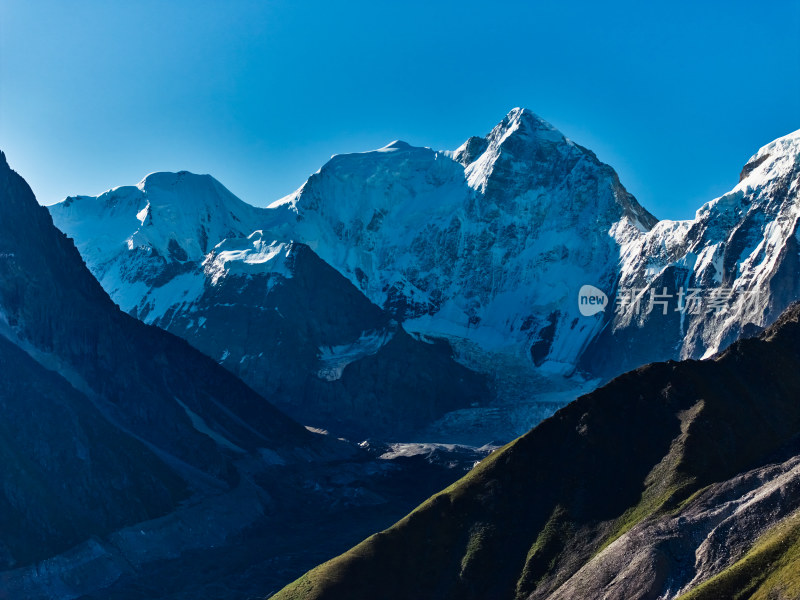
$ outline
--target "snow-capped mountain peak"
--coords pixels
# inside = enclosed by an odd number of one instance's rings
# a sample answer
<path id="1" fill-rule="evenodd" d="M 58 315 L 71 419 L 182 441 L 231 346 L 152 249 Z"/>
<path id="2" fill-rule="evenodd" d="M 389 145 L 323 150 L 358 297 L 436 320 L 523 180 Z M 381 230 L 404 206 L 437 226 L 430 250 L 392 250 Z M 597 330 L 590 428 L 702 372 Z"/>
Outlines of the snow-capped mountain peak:
<path id="1" fill-rule="evenodd" d="M 51 212 L 58 223 L 73 236 L 89 266 L 109 263 L 118 255 L 132 252 L 164 257 L 175 261 L 200 260 L 217 244 L 226 238 L 246 236 L 250 234 L 263 211 L 240 200 L 210 175 L 198 175 L 182 171 L 177 173 L 159 172 L 150 174 L 136 185 L 117 187 L 96 197 L 84 196 L 69 197 L 64 201 L 51 207 Z"/>
<path id="2" fill-rule="evenodd" d="M 397 141 L 375 151 L 335 155 L 297 191 L 269 207 L 284 217 L 273 238 L 302 240 L 362 290 L 373 302 L 384 307 L 418 334 L 466 339 L 485 348 L 514 348 L 518 353 L 540 338 L 543 329 L 549 337 L 553 318 L 571 324 L 577 311 L 569 299 L 586 280 L 610 283 L 621 245 L 649 230 L 656 221 L 622 186 L 615 172 L 589 151 L 567 140 L 560 131 L 528 109 L 516 108 L 484 137 L 471 137 L 458 150 L 442 152 Z M 567 338 L 556 343 L 555 361 L 563 365 L 574 359 L 590 333 L 589 322 L 563 329 Z"/>
<path id="3" fill-rule="evenodd" d="M 498 145 L 513 134 L 555 142 L 566 141 L 565 137 L 558 129 L 529 109 L 517 107 L 509 112 L 506 116 L 492 131 L 488 137 L 497 140 Z"/>
<path id="4" fill-rule="evenodd" d="M 215 245 L 225 238 L 250 234 L 253 221 L 258 219 L 260 210 L 242 201 L 210 175 L 197 175 L 184 171 L 176 173 L 163 172 L 150 174 L 137 185 L 147 205 L 147 240 L 161 252 L 173 253 L 169 242 L 174 239 L 192 260 L 200 259 Z M 156 231 L 169 235 L 167 241 L 151 234 Z M 160 246 L 165 241 L 168 247 Z"/>
<path id="5" fill-rule="evenodd" d="M 382 148 L 377 151 L 381 151 L 406 150 L 413 148 L 410 144 L 404 141 L 400 140 L 394 140 Z"/>
<path id="6" fill-rule="evenodd" d="M 796 167 L 800 156 L 800 130 L 797 130 L 764 146 L 748 160 L 740 175 L 740 184 L 744 183 L 752 187 L 760 185 L 768 179 L 776 179 L 789 173 Z"/>
<path id="7" fill-rule="evenodd" d="M 612 168 L 598 160 L 593 152 L 574 143 L 552 125 L 528 109 L 514 108 L 483 140 L 471 138 L 452 154 L 467 167 L 465 173 L 469 186 L 501 205 L 507 204 L 510 198 L 527 197 L 535 202 L 550 201 L 553 196 L 537 194 L 537 190 L 551 186 L 554 181 L 561 181 L 566 186 L 573 185 L 576 178 L 590 178 L 598 174 L 609 180 L 614 191 L 608 204 L 604 198 L 576 197 L 564 206 L 570 215 L 593 210 L 598 212 L 609 211 L 613 214 L 621 208 L 629 224 L 641 231 L 648 231 L 658 221 L 649 213 L 624 189 Z"/>
<path id="8" fill-rule="evenodd" d="M 373 151 L 335 155 L 292 194 L 261 210 L 245 205 L 210 177 L 185 174 L 153 174 L 131 192 L 119 236 L 110 241 L 106 233 L 117 228 L 102 210 L 73 217 L 69 202 L 52 208 L 57 224 L 77 239 L 86 258 L 112 295 L 127 296 L 131 287 L 124 281 L 144 281 L 151 287 L 167 277 L 159 260 L 158 276 L 142 277 L 142 265 L 135 260 L 137 253 L 151 266 L 153 253 L 168 264 L 171 281 L 182 273 L 181 261 L 200 263 L 220 244 L 208 266 L 214 266 L 215 282 L 227 271 L 280 264 L 270 258 L 276 245 L 298 239 L 357 286 L 367 297 L 419 334 L 465 339 L 485 349 L 505 348 L 524 355 L 536 344 L 536 363 L 548 358 L 562 365 L 572 364 L 594 329 L 594 322 L 573 323 L 577 315 L 572 297 L 587 280 L 611 286 L 621 248 L 651 228 L 656 221 L 623 187 L 614 171 L 589 151 L 566 139 L 557 129 L 528 109 L 515 108 L 484 137 L 472 137 L 454 152 L 417 147 L 399 140 Z M 123 193 L 121 187 L 94 200 L 82 199 L 72 205 L 108 202 L 108 196 Z M 248 236 L 260 230 L 257 245 Z M 95 256 L 96 248 L 105 248 L 105 256 Z M 130 311 L 133 298 L 121 303 Z"/>
<path id="9" fill-rule="evenodd" d="M 452 155 L 467 168 L 466 175 L 470 186 L 484 192 L 490 178 L 502 156 L 517 163 L 516 167 L 519 172 L 530 167 L 531 157 L 554 151 L 550 148 L 557 145 L 573 145 L 562 133 L 549 123 L 528 109 L 514 108 L 492 130 L 485 138 L 470 138 Z"/>

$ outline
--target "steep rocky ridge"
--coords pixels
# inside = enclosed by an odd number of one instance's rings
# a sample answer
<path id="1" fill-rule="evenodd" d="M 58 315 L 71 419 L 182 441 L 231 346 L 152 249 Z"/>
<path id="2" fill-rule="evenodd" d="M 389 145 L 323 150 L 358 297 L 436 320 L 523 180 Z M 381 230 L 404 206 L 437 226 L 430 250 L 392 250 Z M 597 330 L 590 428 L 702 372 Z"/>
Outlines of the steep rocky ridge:
<path id="1" fill-rule="evenodd" d="M 655 363 L 625 374 L 565 407 L 523 437 L 491 455 L 463 479 L 430 499 L 392 528 L 372 536 L 347 553 L 316 568 L 274 597 L 279 598 L 529 598 L 584 597 L 675 598 L 733 567 L 800 506 L 797 485 L 797 440 L 800 435 L 800 370 L 800 305 L 795 304 L 757 339 L 740 340 L 714 360 Z M 797 572 L 787 571 L 771 584 L 774 592 L 797 583 Z M 770 566 L 745 583 L 758 586 L 775 572 Z"/>

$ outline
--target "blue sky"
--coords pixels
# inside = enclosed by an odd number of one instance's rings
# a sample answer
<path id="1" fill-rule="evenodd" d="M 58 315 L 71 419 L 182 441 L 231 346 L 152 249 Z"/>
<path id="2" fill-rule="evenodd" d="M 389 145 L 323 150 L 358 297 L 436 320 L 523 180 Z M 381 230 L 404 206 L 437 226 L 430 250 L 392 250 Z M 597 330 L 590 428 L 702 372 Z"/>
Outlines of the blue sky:
<path id="1" fill-rule="evenodd" d="M 614 167 L 629 190 L 659 218 L 690 218 L 701 203 L 735 186 L 741 166 L 761 145 L 800 127 L 800 2 L 601 2 L 437 2 L 169 1 L 79 1 L 5 0 L 0 5 L 0 144 L 12 166 L 27 179 L 45 205 L 75 194 L 95 194 L 118 185 L 135 183 L 152 170 L 184 170 L 212 174 L 244 200 L 263 206 L 297 188 L 333 154 L 373 149 L 397 138 L 438 149 L 453 149 L 471 135 L 483 135 L 514 106 L 527 106 Z"/>

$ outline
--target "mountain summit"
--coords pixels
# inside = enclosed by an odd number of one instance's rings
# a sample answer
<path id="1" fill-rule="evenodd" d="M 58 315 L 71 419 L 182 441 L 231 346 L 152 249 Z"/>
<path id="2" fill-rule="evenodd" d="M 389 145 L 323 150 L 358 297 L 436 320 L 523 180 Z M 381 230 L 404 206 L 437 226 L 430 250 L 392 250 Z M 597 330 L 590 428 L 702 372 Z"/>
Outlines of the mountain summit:
<path id="1" fill-rule="evenodd" d="M 125 311 L 183 336 L 254 385 L 261 386 L 257 356 L 270 357 L 263 345 L 210 341 L 215 319 L 197 312 L 198 300 L 220 282 L 220 273 L 245 274 L 272 271 L 286 279 L 288 271 L 274 268 L 282 254 L 266 250 L 284 244 L 303 244 L 320 260 L 316 268 L 330 268 L 350 284 L 341 297 L 363 298 L 384 312 L 381 323 L 396 323 L 420 342 L 439 339 L 460 364 L 488 376 L 493 393 L 488 423 L 484 393 L 446 402 L 425 417 L 437 420 L 433 434 L 470 429 L 487 432 L 485 442 L 520 434 L 584 388 L 652 360 L 708 356 L 769 325 L 798 293 L 794 206 L 797 196 L 797 133 L 764 146 L 744 167 L 740 182 L 730 193 L 704 206 L 692 221 L 657 221 L 624 187 L 613 169 L 529 110 L 516 107 L 484 137 L 471 137 L 455 151 L 440 151 L 396 141 L 379 150 L 333 156 L 295 192 L 261 210 L 242 203 L 213 180 L 191 175 L 158 175 L 168 182 L 135 188 L 128 206 L 115 212 L 107 207 L 123 187 L 95 198 L 83 197 L 50 207 L 56 224 L 75 239 L 91 270 Z M 336 321 L 353 323 L 353 328 L 307 338 L 308 374 L 354 372 L 356 363 L 385 347 L 387 326 L 339 312 Z M 597 289 L 603 308 L 587 316 L 580 307 L 582 289 Z M 709 296 L 686 312 L 676 302 L 692 289 Z M 315 414 L 325 404 L 333 415 L 342 401 L 310 402 Z M 210 191 L 175 182 L 202 180 Z M 372 309 L 353 312 L 372 316 Z M 258 388 L 271 394 L 275 386 Z"/>
<path id="2" fill-rule="evenodd" d="M 426 148 L 404 147 L 392 152 L 377 151 L 335 156 L 294 193 L 272 207 L 287 212 L 286 227 L 357 285 L 375 303 L 387 309 L 409 329 L 426 335 L 447 336 L 477 344 L 483 351 L 522 353 L 536 345 L 535 360 L 568 370 L 595 331 L 594 323 L 573 321 L 579 316 L 572 296 L 584 282 L 613 284 L 619 249 L 651 228 L 657 221 L 626 192 L 612 168 L 600 162 L 594 154 L 568 140 L 552 126 L 526 109 L 515 109 L 484 138 L 471 138 L 455 152 L 439 152 Z"/>
<path id="3" fill-rule="evenodd" d="M 650 230 L 658 220 L 640 206 L 633 196 L 625 192 L 612 168 L 599 161 L 593 152 L 572 142 L 552 125 L 528 109 L 515 108 L 477 145 L 485 148 L 466 165 L 467 179 L 472 187 L 497 198 L 519 195 L 524 191 L 539 186 L 549 186 L 556 178 L 567 177 L 584 160 L 611 180 L 616 188 L 614 201 L 623 211 L 624 215 L 642 231 Z M 569 212 L 583 207 L 579 205 L 566 204 L 563 208 Z M 463 156 L 469 141 L 456 151 L 455 155 Z M 600 213 L 603 209 L 602 199 L 598 198 L 596 208 Z"/>

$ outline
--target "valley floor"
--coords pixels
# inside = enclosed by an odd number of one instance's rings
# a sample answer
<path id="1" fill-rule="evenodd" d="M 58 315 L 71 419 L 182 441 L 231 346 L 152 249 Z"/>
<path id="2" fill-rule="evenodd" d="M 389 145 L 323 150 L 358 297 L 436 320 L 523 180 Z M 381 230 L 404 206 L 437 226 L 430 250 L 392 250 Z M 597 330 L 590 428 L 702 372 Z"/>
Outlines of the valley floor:
<path id="1" fill-rule="evenodd" d="M 385 445 L 372 443 L 365 460 L 347 460 L 328 465 L 311 464 L 306 468 L 288 470 L 282 480 L 268 473 L 253 480 L 271 500 L 267 514 L 228 538 L 222 545 L 184 552 L 177 558 L 155 560 L 124 574 L 111 585 L 79 597 L 83 600 L 165 600 L 240 599 L 261 598 L 277 591 L 312 567 L 333 557 L 375 532 L 387 528 L 429 496 L 459 478 L 490 450 L 428 444 L 401 444 Z M 307 491 L 301 496 L 284 492 L 299 487 Z M 167 531 L 162 537 L 168 544 L 171 536 Z"/>

